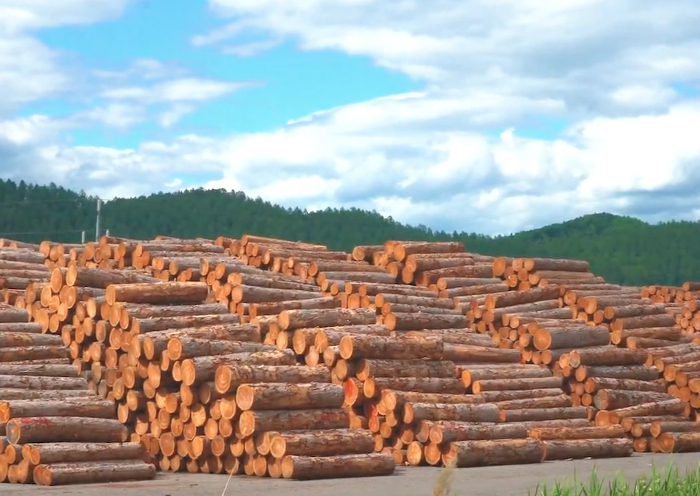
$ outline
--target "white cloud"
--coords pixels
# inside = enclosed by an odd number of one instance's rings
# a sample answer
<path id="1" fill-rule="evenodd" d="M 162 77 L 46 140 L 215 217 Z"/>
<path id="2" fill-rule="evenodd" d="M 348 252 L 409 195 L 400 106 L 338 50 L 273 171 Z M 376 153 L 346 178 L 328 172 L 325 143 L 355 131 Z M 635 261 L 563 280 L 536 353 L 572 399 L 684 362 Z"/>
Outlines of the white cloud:
<path id="1" fill-rule="evenodd" d="M 414 0 L 209 0 L 213 12 L 235 22 L 191 38 L 194 46 L 214 45 L 239 57 L 256 53 L 269 45 L 291 40 L 305 50 L 332 49 L 367 57 L 380 66 L 404 73 L 424 84 L 418 91 L 327 109 L 296 118 L 277 130 L 213 138 L 191 135 L 148 142 L 129 150 L 94 147 L 73 147 L 60 140 L 65 123 L 35 120 L 0 124 L 0 154 L 11 157 L 1 171 L 44 182 L 53 181 L 104 196 L 142 194 L 165 188 L 198 186 L 234 188 L 273 202 L 302 207 L 351 206 L 374 209 L 402 221 L 450 229 L 502 234 L 594 212 L 611 211 L 651 219 L 698 218 L 700 179 L 700 101 L 674 90 L 674 84 L 700 82 L 700 4 L 681 0 L 661 2 L 646 0 L 569 0 L 549 5 L 537 0 L 435 0 L 428 5 Z M 162 62 L 145 60 L 140 69 L 128 68 L 124 74 L 101 73 L 106 104 L 80 116 L 124 128 L 154 112 L 158 123 L 177 132 L 176 122 L 197 104 L 239 90 L 244 83 L 226 83 L 170 71 Z M 533 137 L 532 122 L 564 124 L 564 132 Z"/>

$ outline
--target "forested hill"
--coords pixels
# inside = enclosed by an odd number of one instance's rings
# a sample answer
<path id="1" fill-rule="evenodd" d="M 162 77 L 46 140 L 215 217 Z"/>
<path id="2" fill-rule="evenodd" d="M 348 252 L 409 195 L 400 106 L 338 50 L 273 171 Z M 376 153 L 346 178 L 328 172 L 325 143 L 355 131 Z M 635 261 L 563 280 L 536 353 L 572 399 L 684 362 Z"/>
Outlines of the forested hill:
<path id="1" fill-rule="evenodd" d="M 331 248 L 349 250 L 355 245 L 381 243 L 387 239 L 418 240 L 447 240 L 456 238 L 464 242 L 469 251 L 495 255 L 559 257 L 584 259 L 591 262 L 592 271 L 612 282 L 635 285 L 654 284 L 676 285 L 688 280 L 700 280 L 700 223 L 678 222 L 650 225 L 633 218 L 602 214 L 589 215 L 567 222 L 509 236 L 494 238 L 476 234 L 435 232 L 427 228 L 407 226 L 373 212 L 351 209 L 308 213 L 299 209 L 289 210 L 258 199 L 254 200 L 239 192 L 194 190 L 186 192 L 110 201 L 102 207 L 102 226 L 114 235 L 147 240 L 159 234 L 184 237 L 214 237 L 221 235 L 236 237 L 246 233 L 326 244 Z M 36 242 L 45 239 L 75 243 L 80 242 L 80 231 L 87 230 L 87 239 L 94 239 L 95 199 L 57 186 L 34 186 L 0 180 L 0 237 Z"/>

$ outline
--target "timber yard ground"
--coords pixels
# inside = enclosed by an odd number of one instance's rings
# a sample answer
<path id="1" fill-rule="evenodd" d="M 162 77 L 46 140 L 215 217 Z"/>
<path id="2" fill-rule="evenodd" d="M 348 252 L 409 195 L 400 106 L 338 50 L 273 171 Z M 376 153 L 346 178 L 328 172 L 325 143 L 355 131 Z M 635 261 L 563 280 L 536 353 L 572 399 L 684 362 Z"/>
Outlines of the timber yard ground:
<path id="1" fill-rule="evenodd" d="M 698 452 L 667 455 L 641 454 L 626 458 L 548 462 L 536 464 L 456 469 L 453 473 L 450 496 L 534 496 L 536 487 L 544 482 L 573 480 L 574 475 L 581 481 L 587 481 L 595 467 L 599 478 L 609 480 L 622 472 L 628 481 L 650 474 L 654 465 L 660 470 L 666 469 L 671 462 L 681 474 L 697 468 L 700 460 Z M 331 479 L 312 481 L 298 481 L 238 476 L 232 477 L 226 492 L 227 496 L 239 494 L 259 494 L 267 496 L 363 496 L 372 495 L 429 496 L 433 494 L 433 487 L 443 469 L 430 467 L 398 467 L 394 476 L 365 478 Z M 99 496 L 221 496 L 229 476 L 224 475 L 159 473 L 154 481 L 48 487 L 28 485 L 13 485 L 3 484 L 0 493 L 4 496 L 50 496 L 54 495 Z"/>

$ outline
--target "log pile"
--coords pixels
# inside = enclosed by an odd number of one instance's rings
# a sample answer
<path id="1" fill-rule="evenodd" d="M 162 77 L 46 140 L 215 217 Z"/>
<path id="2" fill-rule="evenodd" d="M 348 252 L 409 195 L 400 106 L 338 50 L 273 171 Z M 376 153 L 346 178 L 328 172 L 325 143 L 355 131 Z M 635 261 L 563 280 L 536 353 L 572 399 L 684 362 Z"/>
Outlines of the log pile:
<path id="1" fill-rule="evenodd" d="M 48 281 L 50 274 L 50 270 L 45 264 L 45 257 L 34 246 L 23 244 L 19 245 L 15 242 L 8 242 L 4 240 L 0 249 L 0 289 L 3 303 L 14 305 L 18 301 L 23 301 L 22 297 L 27 286 L 31 283 Z"/>
<path id="2" fill-rule="evenodd" d="M 162 237 L 151 242 L 109 238 L 85 246 L 41 245 L 36 260 L 49 268 L 48 279 L 32 282 L 15 306 L 25 306 L 41 336 L 60 339 L 75 367 L 101 399 L 116 403 L 116 415 L 134 446 L 141 446 L 161 470 L 244 474 L 298 479 L 391 474 L 396 464 L 473 466 L 588 457 L 628 456 L 634 451 L 691 450 L 697 436 L 691 421 L 700 405 L 700 380 L 693 324 L 698 307 L 691 286 L 662 303 L 641 289 L 615 286 L 592 274 L 586 261 L 492 257 L 465 252 L 461 243 L 388 242 L 383 245 L 356 247 L 350 254 L 328 250 L 325 246 L 245 235 L 241 239 L 183 240 Z"/>
<path id="3" fill-rule="evenodd" d="M 29 321 L 29 312 L 3 305 L 0 309 L 0 482 L 51 485 L 152 479 L 155 475 L 155 467 L 148 462 L 141 444 L 125 443 L 127 435 L 125 427 L 116 419 L 114 403 L 100 398 L 88 390 L 86 376 L 70 364 L 67 349 L 63 346 L 60 336 L 42 333 L 42 325 Z"/>

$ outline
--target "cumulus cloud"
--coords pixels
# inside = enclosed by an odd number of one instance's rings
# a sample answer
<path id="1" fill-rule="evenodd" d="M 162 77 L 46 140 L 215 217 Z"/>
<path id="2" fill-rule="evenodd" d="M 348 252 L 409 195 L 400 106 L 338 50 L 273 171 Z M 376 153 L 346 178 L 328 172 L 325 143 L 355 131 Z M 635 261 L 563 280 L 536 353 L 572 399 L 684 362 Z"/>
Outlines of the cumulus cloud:
<path id="1" fill-rule="evenodd" d="M 350 206 L 374 209 L 404 222 L 494 234 L 527 229 L 589 213 L 607 211 L 639 216 L 652 222 L 672 218 L 700 218 L 700 148 L 700 99 L 675 89 L 700 83 L 700 4 L 679 0 L 660 2 L 649 0 L 570 0 L 549 5 L 537 0 L 434 0 L 429 7 L 414 0 L 208 0 L 212 11 L 223 19 L 221 27 L 191 37 L 195 47 L 214 46 L 233 56 L 248 56 L 287 40 L 306 50 L 331 49 L 369 57 L 378 65 L 407 75 L 422 83 L 421 90 L 318 111 L 294 120 L 276 130 L 214 138 L 191 135 L 143 143 L 131 150 L 73 146 L 61 140 L 66 123 L 43 119 L 14 120 L 0 129 L 0 154 L 8 153 L 13 173 L 40 177 L 33 162 L 53 171 L 39 182 L 53 181 L 109 197 L 115 195 L 129 196 L 186 186 L 229 187 L 288 206 L 315 208 Z M 150 77 L 133 84 L 132 75 L 101 73 L 103 105 L 82 117 L 125 127 L 148 117 L 138 112 L 157 107 L 157 122 L 176 131 L 175 123 L 199 103 L 241 88 L 240 83 L 209 81 L 184 73 L 174 74 L 160 61 L 142 61 Z M 554 123 L 562 131 L 536 135 L 532 122 Z M 212 179 L 192 180 L 191 170 L 204 173 Z"/>

